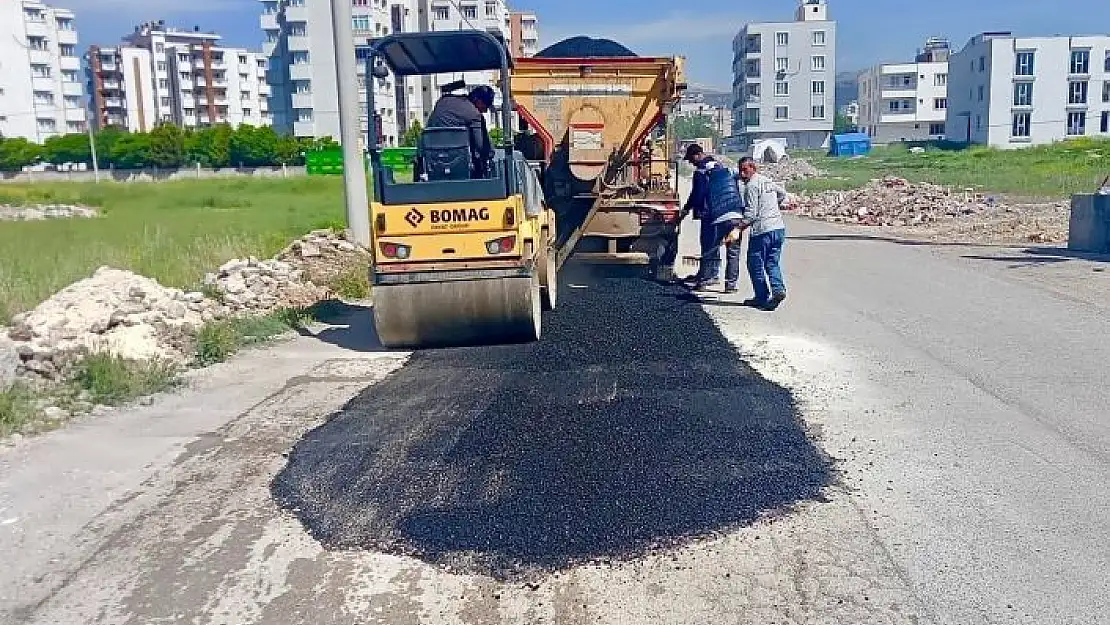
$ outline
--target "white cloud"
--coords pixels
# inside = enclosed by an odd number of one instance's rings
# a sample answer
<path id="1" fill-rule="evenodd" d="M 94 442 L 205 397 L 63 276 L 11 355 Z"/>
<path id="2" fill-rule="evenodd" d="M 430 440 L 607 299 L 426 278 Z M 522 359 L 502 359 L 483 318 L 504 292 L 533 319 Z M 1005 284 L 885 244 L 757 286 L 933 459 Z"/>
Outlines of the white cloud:
<path id="1" fill-rule="evenodd" d="M 572 36 L 582 34 L 610 39 L 629 46 L 662 43 L 673 43 L 676 48 L 693 41 L 724 38 L 731 39 L 748 20 L 736 14 L 723 14 L 709 15 L 698 13 L 674 14 L 655 20 L 633 24 L 623 23 L 595 24 L 592 30 L 586 30 L 577 25 L 575 33 L 562 33 L 557 26 L 553 32 L 544 32 L 544 38 L 554 42 Z"/>
<path id="2" fill-rule="evenodd" d="M 121 14 L 125 17 L 136 15 L 149 16 L 148 19 L 158 19 L 162 16 L 167 16 L 185 13 L 220 12 L 242 11 L 242 3 L 235 0 L 190 0 L 186 1 L 176 0 L 68 0 L 65 6 L 77 13 L 79 18 L 81 14 Z"/>

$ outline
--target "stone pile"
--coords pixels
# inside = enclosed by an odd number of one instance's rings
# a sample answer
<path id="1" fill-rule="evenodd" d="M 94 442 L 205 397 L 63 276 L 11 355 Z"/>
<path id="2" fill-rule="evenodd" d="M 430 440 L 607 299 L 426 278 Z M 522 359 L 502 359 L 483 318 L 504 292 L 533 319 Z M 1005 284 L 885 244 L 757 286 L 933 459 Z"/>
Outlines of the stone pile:
<path id="1" fill-rule="evenodd" d="M 331 287 L 342 274 L 367 266 L 369 259 L 368 252 L 347 240 L 344 235 L 325 230 L 317 230 L 295 241 L 271 260 L 245 259 L 233 259 L 205 277 L 205 284 L 214 289 L 218 297 L 231 313 L 261 313 L 284 307 L 306 307 L 333 296 Z"/>
<path id="2" fill-rule="evenodd" d="M 68 367 L 85 353 L 108 352 L 128 359 L 143 360 L 160 359 L 184 364 L 191 352 L 191 340 L 197 330 L 206 322 L 226 316 L 226 308 L 202 294 L 164 287 L 153 280 L 124 270 L 102 267 L 90 277 L 68 286 L 32 310 L 15 316 L 8 333 L 19 359 L 17 366 L 20 374 L 54 380 L 64 375 Z"/>
<path id="3" fill-rule="evenodd" d="M 784 183 L 812 178 L 821 177 L 824 173 L 806 160 L 802 159 L 787 158 L 779 162 L 775 163 L 766 162 L 759 165 L 760 172 L 767 175 L 777 182 Z"/>
<path id="4" fill-rule="evenodd" d="M 15 381 L 19 370 L 20 360 L 15 344 L 8 336 L 8 328 L 0 326 L 0 392 L 8 390 Z"/>
<path id="5" fill-rule="evenodd" d="M 0 205 L 0 221 L 38 221 L 47 219 L 70 218 L 92 218 L 98 216 L 98 212 L 93 208 L 78 206 L 53 204 L 55 205 L 43 205 L 21 206 Z"/>
<path id="6" fill-rule="evenodd" d="M 954 191 L 942 186 L 926 183 L 912 183 L 898 176 L 869 181 L 864 187 L 847 191 L 830 191 L 812 195 L 801 195 L 796 198 L 796 208 L 801 215 L 829 221 L 874 226 L 897 226 L 916 225 L 976 214 L 1000 205 L 998 200 L 979 194 Z"/>

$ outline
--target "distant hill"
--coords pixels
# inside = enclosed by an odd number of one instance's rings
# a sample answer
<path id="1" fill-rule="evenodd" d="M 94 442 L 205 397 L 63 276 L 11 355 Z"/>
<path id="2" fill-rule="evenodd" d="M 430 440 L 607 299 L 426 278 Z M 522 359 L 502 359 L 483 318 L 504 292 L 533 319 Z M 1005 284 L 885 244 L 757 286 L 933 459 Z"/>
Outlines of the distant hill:
<path id="1" fill-rule="evenodd" d="M 848 71 L 846 72 L 838 72 L 836 77 L 835 105 L 838 110 L 843 106 L 853 101 L 858 100 L 858 86 L 857 79 L 861 71 Z"/>
<path id="2" fill-rule="evenodd" d="M 686 92 L 684 99 L 687 101 L 702 101 L 711 106 L 730 108 L 732 101 L 732 95 L 730 91 L 721 88 L 708 85 L 690 84 Z"/>

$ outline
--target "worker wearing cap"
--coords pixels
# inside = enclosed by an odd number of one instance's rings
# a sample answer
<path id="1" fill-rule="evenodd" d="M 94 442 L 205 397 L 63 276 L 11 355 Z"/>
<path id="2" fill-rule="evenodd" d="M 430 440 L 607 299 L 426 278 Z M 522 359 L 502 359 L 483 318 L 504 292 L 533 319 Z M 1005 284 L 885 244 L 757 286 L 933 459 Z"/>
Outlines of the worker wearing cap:
<path id="1" fill-rule="evenodd" d="M 691 192 L 684 207 L 684 213 L 693 213 L 693 218 L 701 220 L 701 260 L 698 272 L 686 282 L 696 291 L 701 291 L 720 281 L 721 247 L 739 224 L 743 214 L 743 202 L 737 183 L 738 175 L 709 155 L 697 144 L 691 144 L 687 149 L 684 158 L 696 168 L 693 176 Z M 731 240 L 726 245 L 725 292 L 732 293 L 737 292 L 740 270 L 740 244 L 738 240 Z"/>
<path id="2" fill-rule="evenodd" d="M 485 175 L 486 165 L 493 157 L 493 151 L 484 115 L 492 108 L 495 98 L 495 91 L 487 85 L 480 85 L 471 90 L 467 96 L 449 94 L 443 95 L 437 102 L 427 120 L 427 128 L 464 127 L 470 129 L 470 141 L 476 170 L 479 175 Z"/>

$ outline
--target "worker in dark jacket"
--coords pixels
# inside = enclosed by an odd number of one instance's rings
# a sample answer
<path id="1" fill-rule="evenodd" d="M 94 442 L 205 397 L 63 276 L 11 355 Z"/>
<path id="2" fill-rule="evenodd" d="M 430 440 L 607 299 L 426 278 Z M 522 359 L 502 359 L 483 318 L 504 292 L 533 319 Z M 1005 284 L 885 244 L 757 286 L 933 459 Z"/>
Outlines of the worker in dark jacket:
<path id="1" fill-rule="evenodd" d="M 687 281 L 694 290 L 701 291 L 719 282 L 721 258 L 721 247 L 739 224 L 743 214 L 743 201 L 738 189 L 737 174 L 708 154 L 696 143 L 688 147 L 684 158 L 695 166 L 691 190 L 684 211 L 693 213 L 693 218 L 701 220 L 701 260 L 698 272 Z M 726 251 L 725 290 L 730 293 L 738 290 L 741 251 L 739 240 L 728 242 Z"/>
<path id="2" fill-rule="evenodd" d="M 484 115 L 494 105 L 495 91 L 487 85 L 480 85 L 471 90 L 467 96 L 447 94 L 439 99 L 430 114 L 426 124 L 428 128 L 461 127 L 469 128 L 470 134 L 470 141 L 475 168 L 478 175 L 485 175 L 486 165 L 493 156 L 493 151 Z"/>

